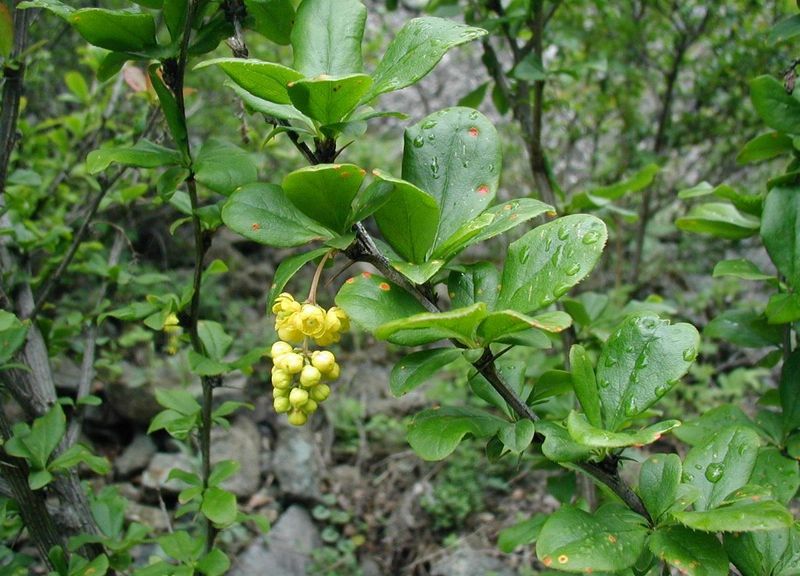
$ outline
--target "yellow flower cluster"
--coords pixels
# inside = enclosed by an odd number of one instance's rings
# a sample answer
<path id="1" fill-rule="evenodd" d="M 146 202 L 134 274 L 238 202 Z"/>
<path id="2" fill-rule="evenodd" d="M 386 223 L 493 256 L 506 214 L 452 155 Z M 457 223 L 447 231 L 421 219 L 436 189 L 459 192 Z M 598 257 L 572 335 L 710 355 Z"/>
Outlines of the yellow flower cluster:
<path id="1" fill-rule="evenodd" d="M 289 423 L 298 426 L 305 424 L 309 415 L 317 410 L 319 404 L 327 399 L 331 390 L 327 382 L 338 379 L 341 369 L 333 353 L 327 350 L 309 351 L 307 347 L 308 338 L 321 347 L 340 341 L 341 333 L 349 329 L 349 320 L 345 312 L 336 306 L 326 310 L 315 304 L 299 303 L 289 293 L 283 293 L 277 299 L 272 309 L 277 317 L 275 326 L 280 340 L 272 344 L 271 353 L 273 361 L 272 376 L 274 409 L 279 413 L 287 413 Z M 302 348 L 296 348 L 293 344 L 303 344 Z"/>
<path id="2" fill-rule="evenodd" d="M 318 346 L 326 346 L 340 341 L 341 333 L 349 330 L 349 320 L 343 309 L 334 306 L 327 310 L 315 304 L 297 302 L 289 293 L 281 293 L 272 308 L 277 317 L 275 326 L 280 339 L 287 342 L 300 344 L 305 338 L 312 338 Z"/>

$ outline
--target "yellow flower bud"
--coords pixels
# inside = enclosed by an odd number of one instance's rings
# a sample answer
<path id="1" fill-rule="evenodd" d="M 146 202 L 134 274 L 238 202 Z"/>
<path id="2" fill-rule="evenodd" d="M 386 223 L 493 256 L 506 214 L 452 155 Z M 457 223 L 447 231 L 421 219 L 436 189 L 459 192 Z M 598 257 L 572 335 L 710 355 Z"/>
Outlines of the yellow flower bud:
<path id="1" fill-rule="evenodd" d="M 292 322 L 285 322 L 280 325 L 276 321 L 276 328 L 279 338 L 284 341 L 294 343 L 301 343 L 304 337 L 303 333 L 296 329 Z"/>
<path id="2" fill-rule="evenodd" d="M 300 388 L 293 388 L 290 393 L 289 398 L 290 402 L 293 407 L 298 408 L 306 404 L 309 398 L 309 394 L 307 391 Z"/>
<path id="3" fill-rule="evenodd" d="M 301 386 L 308 388 L 313 386 L 320 382 L 322 376 L 320 370 L 315 367 L 311 365 L 305 365 L 300 375 L 300 382 Z"/>
<path id="4" fill-rule="evenodd" d="M 317 402 L 323 402 L 329 397 L 331 390 L 327 384 L 321 383 L 314 387 L 310 391 L 310 395 L 313 400 Z"/>
<path id="5" fill-rule="evenodd" d="M 283 355 L 274 360 L 276 366 L 290 374 L 295 374 L 300 373 L 303 368 L 304 363 L 303 358 L 300 354 L 293 352 Z"/>
<path id="6" fill-rule="evenodd" d="M 286 397 L 288 400 L 290 392 L 290 388 L 288 387 L 287 387 L 285 388 L 273 388 L 272 395 L 273 393 L 273 398 Z"/>
<path id="7" fill-rule="evenodd" d="M 317 402 L 310 398 L 301 408 L 301 409 L 307 416 L 317 411 L 318 407 Z"/>
<path id="8" fill-rule="evenodd" d="M 293 351 L 293 346 L 286 342 L 279 340 L 274 343 L 271 348 L 271 354 L 272 358 L 276 358 L 285 354 L 289 353 Z"/>
<path id="9" fill-rule="evenodd" d="M 300 410 L 294 410 L 288 414 L 288 422 L 292 425 L 297 426 L 301 426 L 306 423 L 308 418 L 307 415 Z"/>
<path id="10" fill-rule="evenodd" d="M 348 331 L 350 326 L 349 318 L 344 310 L 336 306 L 334 306 L 327 311 L 326 316 L 326 323 L 336 327 L 335 331 L 340 333 Z"/>
<path id="11" fill-rule="evenodd" d="M 291 375 L 281 368 L 275 366 L 272 370 L 272 377 L 271 379 L 273 387 L 277 389 L 287 389 L 291 384 L 292 379 Z"/>
<path id="12" fill-rule="evenodd" d="M 340 367 L 338 363 L 334 363 L 333 367 L 323 376 L 329 380 L 335 380 L 339 378 L 340 374 Z"/>
<path id="13" fill-rule="evenodd" d="M 335 364 L 335 356 L 330 351 L 324 350 L 326 351 L 316 351 L 312 353 L 311 364 L 324 374 L 328 373 L 332 369 Z"/>
<path id="14" fill-rule="evenodd" d="M 273 404 L 274 409 L 278 413 L 284 413 L 289 411 L 291 407 L 289 399 L 284 397 L 279 397 L 274 399 Z"/>
<path id="15" fill-rule="evenodd" d="M 300 303 L 296 302 L 291 294 L 284 292 L 277 297 L 271 311 L 278 315 L 287 315 L 299 311 L 301 307 Z"/>
<path id="16" fill-rule="evenodd" d="M 304 304 L 299 312 L 292 317 L 292 321 L 294 328 L 306 336 L 317 338 L 323 335 L 325 331 L 325 312 L 321 307 L 311 304 Z"/>
<path id="17" fill-rule="evenodd" d="M 170 313 L 164 321 L 163 327 L 163 331 L 168 333 L 177 332 L 181 332 L 178 316 L 174 313 Z"/>
<path id="18" fill-rule="evenodd" d="M 340 340 L 340 336 L 338 332 L 326 331 L 323 335 L 319 337 L 314 339 L 316 344 L 320 346 L 328 346 L 339 341 Z"/>

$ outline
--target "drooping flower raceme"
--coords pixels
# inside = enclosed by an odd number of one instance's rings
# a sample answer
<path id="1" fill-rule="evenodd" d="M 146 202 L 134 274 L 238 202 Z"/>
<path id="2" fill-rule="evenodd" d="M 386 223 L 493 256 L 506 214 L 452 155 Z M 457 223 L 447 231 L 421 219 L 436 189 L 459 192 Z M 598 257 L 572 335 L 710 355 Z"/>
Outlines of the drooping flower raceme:
<path id="1" fill-rule="evenodd" d="M 298 303 L 289 293 L 281 293 L 271 309 L 276 315 L 275 327 L 280 339 L 272 345 L 271 354 L 273 361 L 272 375 L 273 393 L 273 405 L 277 413 L 287 413 L 289 423 L 298 426 L 305 424 L 309 415 L 317 410 L 319 404 L 327 399 L 331 390 L 328 383 L 337 379 L 340 374 L 340 368 L 333 353 L 328 350 L 309 350 L 308 345 L 311 340 L 319 346 L 327 346 L 340 340 L 341 333 L 349 329 L 349 319 L 343 310 L 335 306 L 327 310 L 314 303 Z"/>

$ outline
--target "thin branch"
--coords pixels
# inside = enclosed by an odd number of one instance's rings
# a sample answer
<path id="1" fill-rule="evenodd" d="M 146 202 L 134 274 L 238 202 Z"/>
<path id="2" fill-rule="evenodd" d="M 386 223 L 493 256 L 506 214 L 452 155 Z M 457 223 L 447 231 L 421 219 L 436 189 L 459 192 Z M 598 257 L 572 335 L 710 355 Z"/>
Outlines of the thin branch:
<path id="1" fill-rule="evenodd" d="M 91 393 L 91 387 L 95 374 L 94 366 L 98 328 L 93 320 L 86 330 L 84 341 L 84 349 L 79 382 L 75 400 L 77 408 L 70 422 L 66 437 L 66 447 L 72 446 L 79 438 L 85 414 L 85 408 L 80 402 Z M 126 240 L 124 234 L 118 233 L 111 248 L 107 266 L 113 267 L 118 264 Z M 105 298 L 109 287 L 108 281 L 103 281 L 94 304 L 96 308 Z"/>

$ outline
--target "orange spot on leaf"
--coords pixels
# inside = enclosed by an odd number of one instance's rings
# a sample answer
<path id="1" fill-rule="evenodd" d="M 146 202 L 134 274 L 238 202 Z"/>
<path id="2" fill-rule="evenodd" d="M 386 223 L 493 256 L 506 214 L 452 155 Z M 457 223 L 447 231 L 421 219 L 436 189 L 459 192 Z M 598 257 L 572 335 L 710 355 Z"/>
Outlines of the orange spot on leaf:
<path id="1" fill-rule="evenodd" d="M 253 223 L 251 228 L 252 228 L 253 231 L 258 231 L 262 228 L 261 227 L 259 223 Z"/>
<path id="2" fill-rule="evenodd" d="M 613 544 L 617 542 L 617 538 L 614 535 L 610 534 L 608 536 L 608 541 Z"/>
<path id="3" fill-rule="evenodd" d="M 356 278 L 352 277 L 346 280 L 346 282 L 347 284 L 351 284 L 355 282 L 355 279 Z"/>
<path id="4" fill-rule="evenodd" d="M 479 132 L 477 128 L 475 127 L 471 127 L 469 130 L 469 132 L 470 136 L 475 137 L 479 136 Z"/>
<path id="5" fill-rule="evenodd" d="M 543 564 L 547 567 L 551 566 L 552 562 L 552 558 L 549 556 L 547 556 L 542 559 Z"/>
<path id="6" fill-rule="evenodd" d="M 391 288 L 389 284 L 385 282 L 383 282 L 379 284 L 379 288 L 384 291 L 389 291 Z"/>
<path id="7" fill-rule="evenodd" d="M 362 277 L 367 278 L 367 279 L 371 278 L 372 274 L 370 272 L 366 271 L 365 271 L 361 273 Z"/>
<path id="8" fill-rule="evenodd" d="M 482 185 L 477 188 L 477 190 L 478 194 L 483 195 L 485 195 L 489 193 L 489 187 L 486 185 Z"/>
<path id="9" fill-rule="evenodd" d="M 569 559 L 567 555 L 566 555 L 563 554 L 558 557 L 558 561 L 560 564 L 564 564 L 568 562 Z"/>

